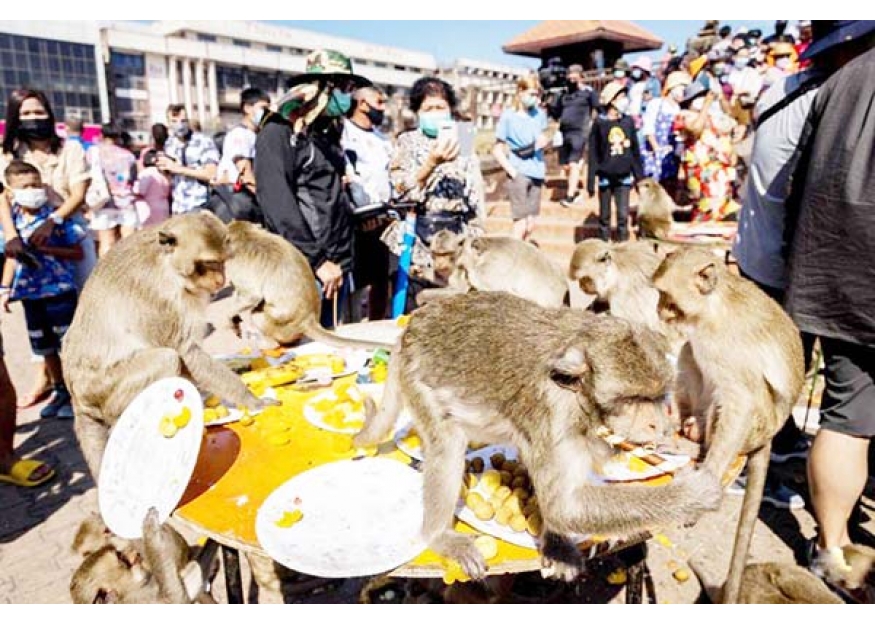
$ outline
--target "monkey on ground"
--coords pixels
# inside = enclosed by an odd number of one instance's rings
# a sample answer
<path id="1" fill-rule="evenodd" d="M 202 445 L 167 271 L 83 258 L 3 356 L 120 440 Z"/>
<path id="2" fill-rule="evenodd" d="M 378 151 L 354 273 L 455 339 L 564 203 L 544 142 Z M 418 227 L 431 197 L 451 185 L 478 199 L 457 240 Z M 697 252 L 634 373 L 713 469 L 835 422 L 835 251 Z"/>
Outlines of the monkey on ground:
<path id="1" fill-rule="evenodd" d="M 421 305 L 438 299 L 472 291 L 507 292 L 545 307 L 559 307 L 568 303 L 569 294 L 567 282 L 561 271 L 544 253 L 529 243 L 510 237 L 489 236 L 481 237 L 468 237 L 448 231 L 440 231 L 432 238 L 431 249 L 438 277 L 447 275 L 447 287 L 442 289 L 427 289 L 418 294 L 417 303 Z"/>
<path id="2" fill-rule="evenodd" d="M 727 580 L 725 598 L 728 603 L 737 603 L 742 575 L 761 501 L 772 440 L 787 418 L 801 390 L 804 379 L 802 347 L 798 330 L 782 308 L 752 283 L 731 273 L 713 254 L 702 249 L 682 248 L 666 257 L 654 275 L 653 282 L 659 293 L 660 318 L 681 330 L 689 341 L 680 351 L 675 396 L 682 421 L 691 416 L 703 417 L 706 453 L 703 466 L 713 474 L 723 475 L 739 453 L 748 455 L 748 479 Z"/>
<path id="3" fill-rule="evenodd" d="M 319 321 L 321 299 L 314 274 L 305 256 L 290 243 L 281 237 L 266 231 L 254 223 L 243 221 L 232 221 L 228 227 L 231 256 L 226 264 L 227 277 L 235 290 L 236 305 L 231 315 L 231 323 L 239 337 L 240 331 L 240 313 L 251 311 L 253 322 L 263 335 L 281 344 L 289 344 L 299 339 L 302 335 L 334 346 L 366 349 L 387 348 L 391 346 L 380 343 L 341 337 L 322 328 Z"/>
<path id="4" fill-rule="evenodd" d="M 716 506 L 721 494 L 717 475 L 708 471 L 690 471 L 662 487 L 592 485 L 586 478 L 611 453 L 595 431 L 600 426 L 613 424 L 611 416 L 662 411 L 662 401 L 672 377 L 661 337 L 643 326 L 570 308 L 544 308 L 507 293 L 469 293 L 441 300 L 417 310 L 398 342 L 390 364 L 382 408 L 375 414 L 369 414 L 364 429 L 353 439 L 357 446 L 375 444 L 389 432 L 403 407 L 409 410 L 424 446 L 424 537 L 433 551 L 459 562 L 468 575 L 477 580 L 485 574 L 485 563 L 471 537 L 452 531 L 454 512 L 463 476 L 465 453 L 469 441 L 515 445 L 531 477 L 543 520 L 541 551 L 546 569 L 568 580 L 580 573 L 584 563 L 578 548 L 566 536 L 573 533 L 625 535 L 666 523 L 687 523 Z"/>
<path id="5" fill-rule="evenodd" d="M 638 238 L 655 238 L 664 239 L 669 233 L 674 223 L 673 212 L 678 209 L 675 203 L 667 192 L 657 180 L 648 177 L 640 180 L 637 184 L 639 203 L 637 218 L 639 229 Z"/>
<path id="6" fill-rule="evenodd" d="M 159 524 L 157 512 L 153 507 L 144 519 L 142 541 L 129 541 L 113 536 L 96 514 L 82 522 L 73 542 L 72 549 L 85 559 L 72 576 L 69 590 L 74 603 L 120 603 L 124 604 L 165 603 L 215 603 L 204 589 L 204 581 L 210 574 L 201 567 L 209 568 L 209 562 L 197 562 L 185 539 L 169 526 Z"/>
<path id="7" fill-rule="evenodd" d="M 159 226 L 137 232 L 122 241 L 100 260 L 82 291 L 73 321 L 64 339 L 61 357 L 75 413 L 75 432 L 90 471 L 96 482 L 110 431 L 124 410 L 139 392 L 157 380 L 180 375 L 191 379 L 199 388 L 250 410 L 257 410 L 274 401 L 260 399 L 252 394 L 236 374 L 205 352 L 200 343 L 204 335 L 206 310 L 212 295 L 225 285 L 224 265 L 228 255 L 226 226 L 209 212 L 172 217 Z"/>

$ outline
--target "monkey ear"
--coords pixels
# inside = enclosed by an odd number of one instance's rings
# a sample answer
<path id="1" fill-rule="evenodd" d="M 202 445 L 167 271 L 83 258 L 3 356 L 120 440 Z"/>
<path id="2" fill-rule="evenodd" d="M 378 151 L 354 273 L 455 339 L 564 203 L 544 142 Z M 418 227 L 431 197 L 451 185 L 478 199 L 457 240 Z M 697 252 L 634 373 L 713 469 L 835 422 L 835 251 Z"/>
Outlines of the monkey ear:
<path id="1" fill-rule="evenodd" d="M 550 364 L 550 376 L 553 381 L 564 388 L 569 388 L 575 390 L 579 384 L 579 378 L 590 369 L 585 352 L 577 346 L 572 345 L 555 357 Z"/>
<path id="2" fill-rule="evenodd" d="M 178 240 L 176 235 L 170 232 L 159 230 L 158 234 L 158 238 L 159 244 L 163 250 L 168 252 L 175 248 L 177 244 Z"/>
<path id="3" fill-rule="evenodd" d="M 698 270 L 696 278 L 696 286 L 701 294 L 706 295 L 712 292 L 716 287 L 718 279 L 716 266 L 714 262 L 710 262 Z"/>

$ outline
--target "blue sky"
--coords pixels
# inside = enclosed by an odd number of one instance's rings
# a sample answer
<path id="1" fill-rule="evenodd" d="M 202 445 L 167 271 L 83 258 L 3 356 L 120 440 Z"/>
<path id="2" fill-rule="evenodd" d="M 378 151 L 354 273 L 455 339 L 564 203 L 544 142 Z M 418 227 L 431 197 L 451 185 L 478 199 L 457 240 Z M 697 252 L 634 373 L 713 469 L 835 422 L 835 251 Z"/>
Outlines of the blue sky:
<path id="1" fill-rule="evenodd" d="M 299 20 L 295 21 L 275 21 L 271 23 L 293 26 L 304 29 L 431 53 L 442 63 L 450 62 L 459 57 L 470 58 L 500 63 L 537 67 L 538 61 L 524 57 L 505 55 L 500 47 L 515 36 L 536 25 L 538 21 L 352 21 L 327 20 L 311 21 Z M 678 44 L 681 49 L 686 40 L 704 24 L 703 20 L 684 21 L 676 20 L 641 20 L 636 22 L 665 41 Z M 761 28 L 766 35 L 772 33 L 774 21 L 727 21 L 733 28 L 743 25 L 753 28 Z"/>

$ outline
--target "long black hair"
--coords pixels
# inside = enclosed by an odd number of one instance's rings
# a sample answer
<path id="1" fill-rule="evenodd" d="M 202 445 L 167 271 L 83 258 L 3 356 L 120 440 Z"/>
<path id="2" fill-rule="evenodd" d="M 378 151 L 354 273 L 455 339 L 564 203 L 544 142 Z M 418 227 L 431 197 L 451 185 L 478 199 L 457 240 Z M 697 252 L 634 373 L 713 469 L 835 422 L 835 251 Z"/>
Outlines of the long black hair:
<path id="1" fill-rule="evenodd" d="M 31 98 L 37 99 L 46 111 L 53 130 L 50 140 L 50 148 L 53 153 L 59 152 L 63 144 L 62 140 L 55 130 L 56 119 L 50 104 L 45 94 L 41 91 L 29 89 L 17 89 L 12 92 L 7 102 L 6 111 L 6 120 L 5 134 L 2 145 L 2 152 L 7 153 L 13 153 L 18 139 L 18 133 L 20 126 L 20 110 L 24 101 Z"/>

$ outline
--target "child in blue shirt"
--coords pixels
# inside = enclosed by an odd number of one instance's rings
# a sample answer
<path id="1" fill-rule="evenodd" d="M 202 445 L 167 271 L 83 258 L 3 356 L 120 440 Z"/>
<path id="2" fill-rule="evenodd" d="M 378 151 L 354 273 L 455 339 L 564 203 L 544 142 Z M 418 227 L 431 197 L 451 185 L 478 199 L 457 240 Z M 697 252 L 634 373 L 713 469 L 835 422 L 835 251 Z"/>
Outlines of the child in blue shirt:
<path id="1" fill-rule="evenodd" d="M 49 203 L 39 172 L 33 165 L 17 160 L 10 163 L 5 172 L 14 225 L 26 249 L 25 254 L 6 264 L 0 284 L 0 302 L 8 313 L 9 301 L 22 301 L 33 354 L 44 356 L 48 373 L 54 388 L 53 397 L 40 413 L 43 418 L 73 418 L 70 396 L 64 382 L 59 354 L 63 337 L 72 321 L 77 301 L 75 274 L 72 261 L 81 260 L 84 254 L 80 243 L 86 234 L 82 228 L 68 221 L 57 222 L 53 234 L 45 246 L 37 247 L 29 246 L 29 240 L 34 231 L 52 217 L 53 208 Z"/>

